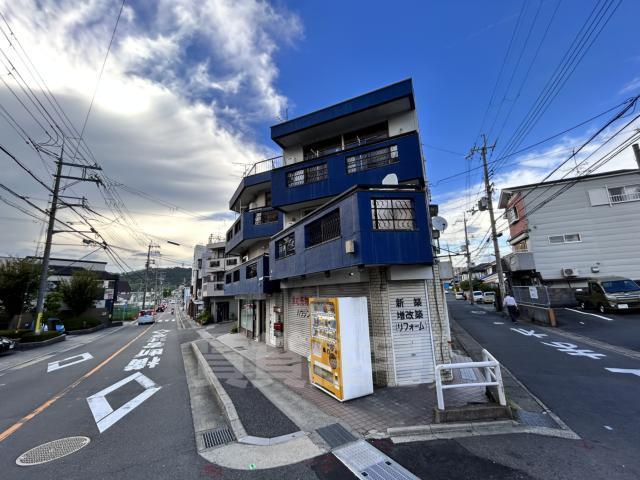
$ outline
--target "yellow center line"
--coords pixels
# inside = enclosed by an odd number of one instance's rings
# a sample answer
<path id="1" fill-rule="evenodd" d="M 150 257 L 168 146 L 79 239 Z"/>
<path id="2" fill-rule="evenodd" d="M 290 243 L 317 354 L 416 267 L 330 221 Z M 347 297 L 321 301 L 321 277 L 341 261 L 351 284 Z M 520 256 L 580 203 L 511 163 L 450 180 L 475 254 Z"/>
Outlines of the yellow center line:
<path id="1" fill-rule="evenodd" d="M 59 399 L 61 398 L 87 378 L 94 374 L 147 332 L 147 331 L 155 325 L 151 325 L 95 367 L 61 391 L 55 395 L 24 417 L 1 433 L 0 434 L 0 442 L 2 442 L 29 421 L 49 407 Z"/>

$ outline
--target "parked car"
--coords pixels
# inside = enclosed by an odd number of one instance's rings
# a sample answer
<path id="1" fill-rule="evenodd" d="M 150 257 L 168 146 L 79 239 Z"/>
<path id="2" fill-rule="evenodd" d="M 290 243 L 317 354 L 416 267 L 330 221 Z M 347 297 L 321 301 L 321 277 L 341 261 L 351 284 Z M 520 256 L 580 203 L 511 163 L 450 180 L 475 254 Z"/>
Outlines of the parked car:
<path id="1" fill-rule="evenodd" d="M 150 310 L 144 311 L 145 310 L 141 311 L 138 317 L 138 325 L 148 324 L 152 324 L 155 323 L 154 313 Z"/>
<path id="2" fill-rule="evenodd" d="M 2 353 L 11 352 L 15 350 L 15 341 L 12 340 L 6 337 L 0 337 L 0 353 Z"/>
<path id="3" fill-rule="evenodd" d="M 495 292 L 491 291 L 485 291 L 483 294 L 483 303 L 488 304 L 494 304 L 496 300 L 496 297 Z"/>
<path id="4" fill-rule="evenodd" d="M 467 297 L 466 296 L 463 291 L 459 291 L 455 292 L 455 299 L 458 300 L 463 300 Z"/>
<path id="5" fill-rule="evenodd" d="M 581 308 L 586 309 L 592 308 L 598 310 L 602 313 L 609 311 L 624 311 L 634 309 L 640 309 L 640 287 L 637 283 L 630 279 L 618 276 L 611 276 L 588 280 L 586 289 L 579 290 L 576 294 L 576 298 Z"/>
<path id="6" fill-rule="evenodd" d="M 483 301 L 483 292 L 481 291 L 473 291 L 473 296 L 474 302 L 476 302 L 478 303 Z"/>

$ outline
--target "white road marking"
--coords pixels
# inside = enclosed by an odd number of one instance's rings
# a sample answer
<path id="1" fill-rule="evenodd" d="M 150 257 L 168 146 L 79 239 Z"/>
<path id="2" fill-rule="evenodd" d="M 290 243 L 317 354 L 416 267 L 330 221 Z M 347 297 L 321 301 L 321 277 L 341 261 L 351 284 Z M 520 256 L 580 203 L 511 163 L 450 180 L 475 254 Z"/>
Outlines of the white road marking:
<path id="1" fill-rule="evenodd" d="M 527 330 L 523 328 L 513 328 L 512 326 L 511 330 L 526 336 L 530 336 L 538 338 L 542 338 L 547 336 L 547 334 L 539 333 L 535 333 L 535 330 Z"/>
<path id="2" fill-rule="evenodd" d="M 604 368 L 607 370 L 613 373 L 623 373 L 635 375 L 640 377 L 640 369 L 633 369 L 613 368 Z"/>
<path id="3" fill-rule="evenodd" d="M 47 369 L 47 373 L 55 371 L 73 365 L 86 361 L 94 357 L 89 353 L 87 352 L 82 354 L 76 355 L 62 360 L 51 362 L 48 365 Z M 65 362 L 69 360 L 75 359 L 79 359 L 69 363 L 65 363 L 64 365 L 60 365 L 61 362 Z"/>
<path id="4" fill-rule="evenodd" d="M 500 325 L 504 324 L 504 322 L 492 322 L 496 325 Z"/>
<path id="5" fill-rule="evenodd" d="M 613 321 L 613 319 L 596 314 L 584 312 L 582 311 L 569 308 L 565 308 L 565 310 L 571 311 L 582 314 L 587 315 L 593 316 L 599 318 L 609 321 Z"/>
<path id="6" fill-rule="evenodd" d="M 542 344 L 554 347 L 559 351 L 574 356 L 582 356 L 598 360 L 602 357 L 606 356 L 605 354 L 597 353 L 591 350 L 587 349 L 579 349 L 577 345 L 566 342 L 556 342 L 558 341 L 549 343 L 545 342 L 541 342 Z"/>
<path id="7" fill-rule="evenodd" d="M 613 428 L 607 425 L 604 425 L 604 428 L 610 431 L 614 430 L 613 429 Z"/>
<path id="8" fill-rule="evenodd" d="M 131 375 L 87 398 L 88 403 L 99 431 L 101 433 L 106 430 L 149 398 L 162 388 L 156 384 L 149 378 L 138 372 Z M 144 391 L 114 411 L 105 397 L 109 394 L 123 386 L 131 381 L 135 381 L 145 388 Z"/>

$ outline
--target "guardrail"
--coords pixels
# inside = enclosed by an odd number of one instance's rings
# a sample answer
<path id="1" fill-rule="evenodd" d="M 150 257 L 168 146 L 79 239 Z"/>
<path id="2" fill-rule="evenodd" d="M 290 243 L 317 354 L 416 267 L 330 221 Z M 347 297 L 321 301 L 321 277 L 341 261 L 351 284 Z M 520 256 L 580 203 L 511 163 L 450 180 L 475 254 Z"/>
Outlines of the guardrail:
<path id="1" fill-rule="evenodd" d="M 482 355 L 483 361 L 477 362 L 469 362 L 445 364 L 436 365 L 435 374 L 437 401 L 439 410 L 445 410 L 443 390 L 447 389 L 496 386 L 498 391 L 499 402 L 501 406 L 506 406 L 506 400 L 504 392 L 504 387 L 501 373 L 500 364 L 486 349 L 482 349 Z M 465 368 L 483 368 L 485 381 L 481 382 L 450 384 L 443 385 L 442 380 L 441 371 L 446 370 L 462 369 Z"/>

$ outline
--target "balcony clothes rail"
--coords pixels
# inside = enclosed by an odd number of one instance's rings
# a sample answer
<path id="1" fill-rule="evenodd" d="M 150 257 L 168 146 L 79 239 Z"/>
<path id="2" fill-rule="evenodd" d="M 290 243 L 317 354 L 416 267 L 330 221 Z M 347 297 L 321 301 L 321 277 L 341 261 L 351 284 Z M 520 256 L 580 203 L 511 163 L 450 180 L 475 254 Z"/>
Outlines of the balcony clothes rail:
<path id="1" fill-rule="evenodd" d="M 243 176 L 246 177 L 257 174 L 267 172 L 274 169 L 284 166 L 284 160 L 283 156 L 277 156 L 260 161 L 255 163 L 245 172 Z"/>
<path id="2" fill-rule="evenodd" d="M 497 387 L 500 406 L 506 406 L 506 400 L 500 366 L 500 364 L 486 349 L 482 349 L 482 356 L 483 360 L 479 362 L 468 362 L 437 365 L 435 369 L 435 377 L 437 400 L 439 410 L 445 410 L 443 390 L 448 389 L 480 387 L 489 387 L 493 386 Z M 484 377 L 484 381 L 468 383 L 447 384 L 443 386 L 441 374 L 443 370 L 462 369 L 468 368 L 476 368 L 483 369 Z"/>

